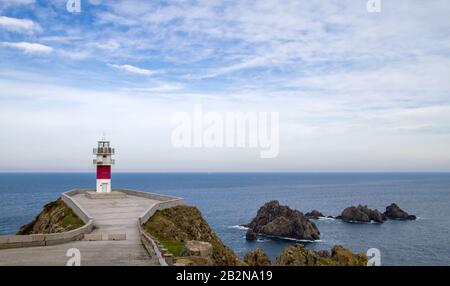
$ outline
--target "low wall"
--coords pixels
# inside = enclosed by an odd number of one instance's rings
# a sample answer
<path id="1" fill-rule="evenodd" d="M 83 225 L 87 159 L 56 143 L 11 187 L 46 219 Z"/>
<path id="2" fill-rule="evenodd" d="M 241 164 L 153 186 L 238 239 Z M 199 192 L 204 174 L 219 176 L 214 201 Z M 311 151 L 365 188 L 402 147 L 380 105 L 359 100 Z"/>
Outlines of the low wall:
<path id="1" fill-rule="evenodd" d="M 84 208 L 75 200 L 71 197 L 78 194 L 83 194 L 93 189 L 75 189 L 63 193 L 61 196 L 62 200 L 76 213 L 85 224 L 85 225 L 77 229 L 70 231 L 61 233 L 47 234 L 17 235 L 0 236 L 0 249 L 27 247 L 42 246 L 59 244 L 82 239 L 84 235 L 92 232 L 94 225 L 94 220 Z M 131 195 L 159 201 L 147 209 L 138 219 L 138 227 L 142 244 L 148 252 L 157 257 L 161 266 L 172 265 L 171 254 L 161 246 L 158 241 L 145 231 L 142 226 L 156 211 L 184 204 L 184 199 L 177 197 L 144 192 L 127 189 L 115 189 L 112 191 L 119 191 Z"/>
<path id="2" fill-rule="evenodd" d="M 122 192 L 127 194 L 150 199 L 157 200 L 163 202 L 168 201 L 179 200 L 183 200 L 183 199 L 178 197 L 167 195 L 158 194 L 154 193 L 138 191 L 129 189 L 115 189 L 112 191 L 117 191 Z"/>
<path id="3" fill-rule="evenodd" d="M 169 264 L 158 247 L 158 244 L 156 240 L 143 229 L 141 224 L 139 223 L 138 222 L 139 234 L 140 232 L 141 241 L 144 247 L 150 255 L 155 255 L 158 259 L 160 266 L 168 266 Z"/>
<path id="4" fill-rule="evenodd" d="M 78 190 L 72 190 L 62 194 L 61 198 L 80 218 L 85 224 L 85 225 L 77 229 L 61 233 L 43 234 L 19 235 L 12 235 L 0 236 L 0 249 L 2 249 L 42 246 L 60 244 L 82 239 L 85 234 L 92 232 L 94 225 L 94 221 L 84 209 L 74 200 L 70 197 L 80 192 Z"/>
<path id="5" fill-rule="evenodd" d="M 138 226 L 141 239 L 143 245 L 150 254 L 155 255 L 158 259 L 161 266 L 165 266 L 172 265 L 172 255 L 165 249 L 160 245 L 158 241 L 143 229 L 142 225 L 146 223 L 155 213 L 156 211 L 165 209 L 173 207 L 184 204 L 184 199 L 178 197 L 162 195 L 157 194 L 140 192 L 132 190 L 117 190 L 131 195 L 140 196 L 160 201 L 152 206 L 148 209 L 139 217 Z"/>
<path id="6" fill-rule="evenodd" d="M 71 198 L 73 196 L 80 193 L 85 193 L 83 192 L 85 191 L 76 189 L 74 190 L 68 191 L 63 193 L 61 197 L 64 202 L 72 209 L 83 222 L 87 224 L 89 221 L 93 221 L 93 219 L 83 207 L 76 201 Z"/>

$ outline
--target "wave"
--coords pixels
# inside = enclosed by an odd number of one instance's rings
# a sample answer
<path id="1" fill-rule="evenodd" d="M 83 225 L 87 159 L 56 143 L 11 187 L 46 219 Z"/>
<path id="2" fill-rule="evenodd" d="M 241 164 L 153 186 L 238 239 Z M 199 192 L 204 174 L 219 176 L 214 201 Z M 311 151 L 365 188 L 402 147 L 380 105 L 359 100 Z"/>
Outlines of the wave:
<path id="1" fill-rule="evenodd" d="M 230 228 L 242 230 L 246 230 L 249 228 L 241 225 L 234 225 L 232 226 L 227 227 Z"/>
<path id="2" fill-rule="evenodd" d="M 358 224 L 364 225 L 373 224 L 383 224 L 380 222 L 375 221 L 371 220 L 370 222 L 357 221 L 353 220 L 339 220 L 343 223 Z"/>
<path id="3" fill-rule="evenodd" d="M 287 237 L 275 236 L 263 234 L 257 234 L 258 236 L 267 237 L 273 239 L 286 240 L 298 242 L 307 243 L 312 243 L 323 242 L 323 240 L 311 240 L 299 239 Z"/>
<path id="4" fill-rule="evenodd" d="M 331 221 L 337 220 L 333 217 L 318 217 L 318 220 Z"/>

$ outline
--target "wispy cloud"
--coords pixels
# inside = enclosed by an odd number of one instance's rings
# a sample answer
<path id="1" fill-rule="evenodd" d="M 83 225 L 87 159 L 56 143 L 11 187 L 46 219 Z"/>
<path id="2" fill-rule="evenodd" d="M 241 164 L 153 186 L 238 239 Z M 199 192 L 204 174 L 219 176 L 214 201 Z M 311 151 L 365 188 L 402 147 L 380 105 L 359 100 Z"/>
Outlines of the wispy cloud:
<path id="1" fill-rule="evenodd" d="M 158 72 L 154 71 L 137 67 L 132 65 L 124 64 L 120 65 L 116 64 L 108 64 L 108 66 L 112 68 L 130 73 L 142 75 L 152 75 L 157 73 Z"/>
<path id="2" fill-rule="evenodd" d="M 41 27 L 39 25 L 28 19 L 21 19 L 8 17 L 4 16 L 0 16 L 0 28 L 2 28 L 11 31 L 23 33 L 33 33 L 37 31 L 42 31 Z"/>
<path id="3" fill-rule="evenodd" d="M 11 141 L 8 149 L 0 139 L 0 150 L 14 149 L 23 131 L 19 123 L 32 121 L 35 130 L 55 130 L 64 134 L 67 125 L 74 124 L 80 130 L 89 129 L 92 134 L 97 132 L 104 117 L 97 114 L 96 103 L 105 105 L 116 114 L 126 114 L 127 120 L 121 116 L 110 130 L 124 140 L 141 134 L 128 135 L 138 121 L 147 130 L 154 150 L 164 150 L 167 128 L 164 120 L 154 120 L 153 114 L 165 116 L 178 109 L 188 111 L 194 103 L 203 102 L 208 109 L 223 110 L 278 111 L 280 115 L 282 151 L 278 167 L 301 167 L 295 158 L 302 158 L 301 163 L 305 168 L 329 164 L 329 157 L 335 158 L 336 166 L 359 166 L 363 155 L 368 166 L 381 166 L 386 162 L 399 161 L 398 166 L 441 166 L 450 170 L 448 146 L 450 139 L 450 58 L 449 54 L 450 40 L 448 14 L 450 4 L 449 0 L 421 1 L 402 0 L 384 1 L 381 13 L 367 13 L 365 0 L 320 1 L 298 0 L 253 0 L 113 1 L 85 0 L 81 16 L 65 13 L 65 0 L 34 1 L 30 0 L 0 1 L 1 30 L 10 32 L 0 33 L 0 75 L 3 91 L 0 95 L 0 125 Z M 240 156 L 231 154 L 227 159 L 259 167 L 258 161 L 251 164 Z M 21 53 L 46 55 L 46 57 L 21 57 Z M 20 121 L 6 121 L 15 114 L 23 115 Z M 422 159 L 412 162 L 410 154 L 422 154 Z M 43 111 L 39 113 L 24 102 L 31 102 Z M 40 136 L 41 146 L 50 140 L 45 136 Z M 217 154 L 202 158 L 211 163 Z M 68 118 L 62 109 L 70 109 L 72 117 Z M 186 155 L 185 163 L 198 159 Z M 54 135 L 52 142 L 58 143 L 61 137 Z M 49 128 L 53 124 L 60 124 L 57 129 Z M 14 84 L 6 81 L 14 76 Z M 133 114 L 127 113 L 132 106 Z"/>
<path id="4" fill-rule="evenodd" d="M 182 90 L 184 87 L 184 85 L 180 84 L 164 83 L 162 84 L 156 84 L 155 86 L 149 87 L 140 87 L 134 88 L 131 90 L 138 92 L 144 92 L 142 93 L 149 92 L 169 92 Z"/>
<path id="5" fill-rule="evenodd" d="M 40 55 L 48 54 L 52 53 L 53 49 L 52 47 L 36 43 L 22 42 L 2 42 L 3 46 L 20 50 L 26 54 L 42 54 Z"/>
<path id="6" fill-rule="evenodd" d="M 34 4 L 37 1 L 35 0 L 2 0 L 2 4 L 5 5 L 17 6 L 24 5 Z"/>

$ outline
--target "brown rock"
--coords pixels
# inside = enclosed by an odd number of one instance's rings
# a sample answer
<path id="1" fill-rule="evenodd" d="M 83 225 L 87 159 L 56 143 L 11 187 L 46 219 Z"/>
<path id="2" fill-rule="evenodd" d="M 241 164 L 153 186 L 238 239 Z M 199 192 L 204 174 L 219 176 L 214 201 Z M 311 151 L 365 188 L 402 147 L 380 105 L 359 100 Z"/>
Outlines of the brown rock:
<path id="1" fill-rule="evenodd" d="M 245 254 L 244 258 L 244 262 L 249 266 L 270 266 L 271 264 L 270 260 L 267 254 L 262 250 L 258 248 L 253 251 L 250 251 Z"/>
<path id="2" fill-rule="evenodd" d="M 190 240 L 185 242 L 183 251 L 182 252 L 182 256 L 197 256 L 209 258 L 212 256 L 213 252 L 213 248 L 211 243 L 202 241 L 192 240 Z"/>
<path id="3" fill-rule="evenodd" d="M 416 216 L 414 215 L 410 215 L 406 212 L 402 210 L 399 206 L 394 203 L 392 203 L 392 204 L 386 207 L 386 211 L 384 213 L 385 217 L 390 219 L 403 220 L 415 220 L 416 218 Z"/>
<path id="4" fill-rule="evenodd" d="M 32 222 L 21 227 L 17 234 L 19 235 L 38 234 L 59 233 L 72 230 L 80 227 L 84 225 L 83 221 L 74 213 L 72 209 L 67 206 L 61 198 L 57 200 L 49 203 L 45 205 L 43 209 L 36 218 Z"/>
<path id="5" fill-rule="evenodd" d="M 257 236 L 252 229 L 249 228 L 246 233 L 246 240 L 253 241 L 257 240 Z"/>
<path id="6" fill-rule="evenodd" d="M 247 226 L 252 229 L 255 233 L 283 238 L 291 238 L 305 240 L 315 240 L 320 239 L 320 233 L 315 224 L 308 219 L 303 213 L 285 206 L 280 205 L 278 201 L 270 201 L 259 209 L 256 216 Z"/>
<path id="7" fill-rule="evenodd" d="M 370 209 L 366 206 L 359 205 L 356 207 L 354 206 L 344 209 L 341 214 L 338 218 L 342 219 L 343 221 L 350 222 L 359 222 L 368 223 L 371 221 L 382 223 L 385 221 L 385 217 L 382 213 L 375 209 L 375 210 Z"/>
<path id="8" fill-rule="evenodd" d="M 311 250 L 300 244 L 298 244 L 285 248 L 276 259 L 274 265 L 279 266 L 366 266 L 368 261 L 366 254 L 355 254 L 349 250 L 341 246 L 334 246 L 331 251 L 331 255 L 328 251 L 318 251 L 318 252 Z"/>
<path id="9" fill-rule="evenodd" d="M 324 216 L 320 211 L 316 210 L 312 210 L 312 211 L 305 214 L 306 217 L 310 219 L 317 219 L 321 217 L 325 217 Z"/>
<path id="10" fill-rule="evenodd" d="M 213 231 L 198 209 L 194 207 L 182 205 L 157 211 L 143 226 L 145 230 L 163 244 L 166 241 L 176 245 L 183 245 L 188 241 L 192 240 L 211 243 L 213 250 L 212 257 L 209 265 L 216 266 L 234 266 L 243 264 L 236 254 L 223 243 L 220 239 Z M 193 263 L 200 263 L 197 265 L 204 265 L 205 260 L 194 260 Z M 179 253 L 174 252 L 175 257 L 179 255 Z M 194 256 L 189 256 L 192 262 Z"/>

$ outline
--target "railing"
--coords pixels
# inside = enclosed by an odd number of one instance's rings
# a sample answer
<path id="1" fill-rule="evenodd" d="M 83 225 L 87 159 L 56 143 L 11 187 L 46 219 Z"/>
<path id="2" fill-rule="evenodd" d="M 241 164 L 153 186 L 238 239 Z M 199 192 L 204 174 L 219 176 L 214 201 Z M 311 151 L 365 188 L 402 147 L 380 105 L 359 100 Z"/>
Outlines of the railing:
<path id="1" fill-rule="evenodd" d="M 93 164 L 96 165 L 114 165 L 115 163 L 115 159 L 106 160 L 105 162 L 99 161 L 97 159 L 93 159 Z"/>
<path id="2" fill-rule="evenodd" d="M 98 148 L 94 148 L 93 150 L 93 154 L 96 155 L 114 155 L 115 153 L 115 149 L 110 147 L 100 147 Z"/>
<path id="3" fill-rule="evenodd" d="M 179 197 L 172 196 L 138 191 L 127 189 L 114 189 L 114 191 L 118 191 L 130 195 L 147 198 L 158 201 L 158 202 L 149 207 L 138 219 L 138 227 L 142 243 L 144 247 L 151 255 L 155 255 L 158 259 L 160 265 L 164 266 L 173 265 L 173 255 L 167 251 L 167 249 L 163 248 L 157 240 L 144 230 L 143 226 L 153 215 L 157 210 L 161 210 L 173 207 L 184 204 L 184 199 Z"/>

